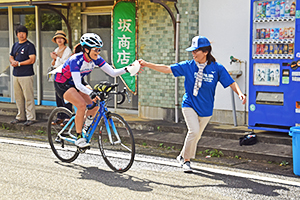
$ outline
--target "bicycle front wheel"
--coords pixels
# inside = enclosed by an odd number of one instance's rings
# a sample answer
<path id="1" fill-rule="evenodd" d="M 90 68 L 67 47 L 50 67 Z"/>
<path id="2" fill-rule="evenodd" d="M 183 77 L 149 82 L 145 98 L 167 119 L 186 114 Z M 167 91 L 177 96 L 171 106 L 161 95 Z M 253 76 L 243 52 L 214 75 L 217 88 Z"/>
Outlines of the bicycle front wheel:
<path id="1" fill-rule="evenodd" d="M 120 115 L 113 113 L 108 113 L 107 115 L 108 123 L 106 124 L 105 125 L 104 118 L 102 118 L 99 124 L 100 128 L 98 141 L 100 150 L 104 160 L 111 169 L 116 172 L 125 172 L 130 169 L 133 163 L 135 155 L 135 144 L 133 134 L 131 129 L 128 124 Z M 109 136 L 109 132 L 111 132 L 111 137 L 113 144 L 111 142 Z M 107 124 L 108 128 L 109 126 L 109 131 L 106 127 Z"/>
<path id="2" fill-rule="evenodd" d="M 56 156 L 59 159 L 64 162 L 71 162 L 73 161 L 78 157 L 79 153 L 77 150 L 77 147 L 73 143 L 68 141 L 75 137 L 76 134 L 75 125 L 72 128 L 72 124 L 75 122 L 70 123 L 67 127 L 62 127 L 61 124 L 54 124 L 53 126 L 52 122 L 57 118 L 58 114 L 60 114 L 60 116 L 64 116 L 74 121 L 72 118 L 73 113 L 67 109 L 63 107 L 56 107 L 51 113 L 48 120 L 47 128 L 48 140 L 50 144 L 51 148 L 53 152 Z M 59 138 L 57 134 L 61 132 L 63 128 L 65 128 L 65 129 L 61 134 L 62 136 L 66 138 L 66 140 Z"/>

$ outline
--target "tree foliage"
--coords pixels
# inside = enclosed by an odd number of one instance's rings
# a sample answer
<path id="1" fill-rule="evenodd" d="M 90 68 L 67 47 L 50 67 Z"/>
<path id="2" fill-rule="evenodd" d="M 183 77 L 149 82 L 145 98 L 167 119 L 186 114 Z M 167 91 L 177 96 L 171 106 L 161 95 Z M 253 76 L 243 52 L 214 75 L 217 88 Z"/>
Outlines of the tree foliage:
<path id="1" fill-rule="evenodd" d="M 60 16 L 56 14 L 48 13 L 43 13 L 41 17 L 41 31 L 52 31 L 61 30 L 62 28 L 62 20 Z M 33 14 L 31 15 L 27 15 L 25 16 L 25 20 L 26 26 L 29 31 L 31 31 L 35 30 L 35 15 Z"/>

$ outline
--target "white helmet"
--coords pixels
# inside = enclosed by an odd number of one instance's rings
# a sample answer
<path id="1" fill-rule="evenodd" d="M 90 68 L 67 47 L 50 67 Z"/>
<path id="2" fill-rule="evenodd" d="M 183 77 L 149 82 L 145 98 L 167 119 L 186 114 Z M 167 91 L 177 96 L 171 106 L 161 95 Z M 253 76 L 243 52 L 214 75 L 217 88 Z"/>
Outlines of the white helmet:
<path id="1" fill-rule="evenodd" d="M 97 34 L 93 33 L 86 33 L 81 36 L 80 41 L 81 46 L 87 46 L 92 48 L 96 47 L 97 48 L 102 48 L 103 44 L 102 39 Z"/>

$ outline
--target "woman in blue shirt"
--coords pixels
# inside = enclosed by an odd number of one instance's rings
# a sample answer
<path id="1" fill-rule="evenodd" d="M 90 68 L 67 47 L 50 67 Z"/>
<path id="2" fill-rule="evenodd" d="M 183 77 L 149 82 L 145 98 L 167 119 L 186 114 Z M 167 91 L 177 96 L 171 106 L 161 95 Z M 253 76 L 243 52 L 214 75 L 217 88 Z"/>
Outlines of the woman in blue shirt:
<path id="1" fill-rule="evenodd" d="M 246 97 L 241 91 L 238 85 L 231 77 L 223 65 L 217 62 L 211 54 L 212 47 L 208 39 L 202 36 L 197 36 L 192 39 L 192 43 L 191 47 L 187 48 L 186 51 L 191 51 L 193 55 L 193 60 L 189 60 L 174 64 L 170 66 L 147 62 L 141 59 L 139 60 L 141 67 L 146 67 L 164 73 L 173 73 L 174 77 L 184 76 L 185 80 L 184 84 L 185 88 L 185 92 L 182 103 L 182 111 L 188 128 L 188 132 L 181 152 L 177 159 L 181 164 L 185 172 L 191 172 L 190 161 L 191 158 L 195 158 L 197 144 L 200 139 L 203 132 L 213 113 L 214 97 L 217 84 L 219 81 L 224 88 L 230 86 L 238 95 L 244 105 L 246 102 Z"/>

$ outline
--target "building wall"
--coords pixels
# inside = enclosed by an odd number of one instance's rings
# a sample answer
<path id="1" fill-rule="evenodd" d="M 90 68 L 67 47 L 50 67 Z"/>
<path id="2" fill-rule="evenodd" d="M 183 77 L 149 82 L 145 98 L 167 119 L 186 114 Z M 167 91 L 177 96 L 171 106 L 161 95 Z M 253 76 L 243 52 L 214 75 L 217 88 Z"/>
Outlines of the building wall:
<path id="1" fill-rule="evenodd" d="M 230 0 L 232 1 L 216 0 L 200 0 L 199 9 L 199 34 L 206 36 L 211 40 L 213 49 L 212 53 L 216 58 L 228 71 L 241 70 L 242 74 L 239 78 L 235 79 L 242 91 L 247 94 L 248 92 L 248 68 L 247 64 L 249 59 L 250 11 L 250 1 Z M 214 113 L 211 120 L 216 122 L 233 123 L 232 110 L 232 90 L 229 88 L 224 89 L 219 83 L 216 90 Z M 247 119 L 245 119 L 245 111 L 247 114 L 247 104 L 243 106 L 235 93 L 234 93 L 238 124 L 243 125 Z M 247 62 L 247 63 L 234 63 L 230 64 L 230 55 Z"/>
<path id="2" fill-rule="evenodd" d="M 249 50 L 249 15 L 250 5 L 249 1 L 243 1 L 235 0 L 231 1 L 217 0 L 184 0 L 177 3 L 180 15 L 180 54 L 179 61 L 192 59 L 192 55 L 184 50 L 189 46 L 191 39 L 196 35 L 203 35 L 207 37 L 211 40 L 213 49 L 213 54 L 220 63 L 224 65 L 228 71 L 241 70 L 243 75 L 235 80 L 240 86 L 242 91 L 247 92 L 247 76 L 248 72 L 245 63 L 240 64 L 234 63 L 230 65 L 230 55 L 242 60 L 248 62 Z M 156 63 L 160 63 L 169 65 L 175 63 L 175 52 L 173 47 L 174 37 L 174 31 L 170 17 L 166 10 L 159 4 L 152 3 L 147 0 L 141 0 L 139 3 L 138 18 L 139 22 L 139 57 L 148 61 Z M 163 74 L 146 68 L 143 73 L 139 75 L 139 115 L 144 118 L 163 119 L 174 121 L 175 93 L 175 89 L 174 78 L 172 74 Z M 231 124 L 233 124 L 232 103 L 231 88 L 224 88 L 218 83 L 216 94 L 214 115 L 210 121 Z M 234 98 L 237 111 L 237 119 L 238 125 L 244 125 L 247 120 L 247 115 L 246 106 L 241 104 L 236 94 Z M 181 103 L 184 92 L 183 78 L 179 78 L 179 85 L 178 102 Z M 175 13 L 173 3 L 166 3 Z M 179 120 L 182 121 L 181 110 L 179 108 Z"/>
<path id="3" fill-rule="evenodd" d="M 174 30 L 171 18 L 169 14 L 165 8 L 157 3 L 153 3 L 148 0 L 140 0 L 138 6 L 138 16 L 139 28 L 138 41 L 139 47 L 138 51 L 139 57 L 149 62 L 158 63 L 169 65 L 175 63 L 174 34 Z M 175 79 L 173 75 L 160 73 L 146 68 L 144 72 L 140 74 L 138 79 L 139 89 L 138 93 L 139 97 L 139 115 L 146 118 L 174 120 L 175 94 Z M 191 59 L 191 55 L 184 50 L 190 45 L 191 38 L 198 34 L 198 0 L 184 0 L 177 3 L 180 15 L 180 37 L 179 45 L 180 53 L 179 61 Z M 180 104 L 184 91 L 183 78 L 178 78 L 179 83 L 178 86 L 179 90 L 178 101 Z M 176 15 L 174 3 L 167 3 L 167 4 Z"/>

